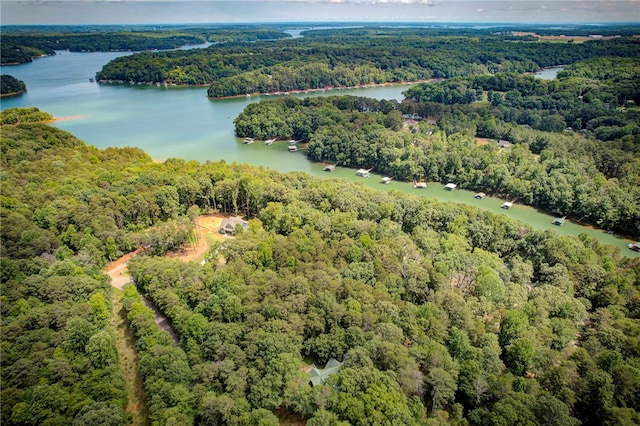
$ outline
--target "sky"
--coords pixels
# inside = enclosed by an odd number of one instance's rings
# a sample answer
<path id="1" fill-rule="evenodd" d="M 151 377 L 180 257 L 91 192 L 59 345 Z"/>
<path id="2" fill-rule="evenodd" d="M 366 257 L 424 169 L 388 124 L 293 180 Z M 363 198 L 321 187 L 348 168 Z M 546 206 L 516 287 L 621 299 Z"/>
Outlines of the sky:
<path id="1" fill-rule="evenodd" d="M 0 0 L 0 25 L 68 24 L 159 24 L 182 23 L 244 23 L 267 22 L 385 22 L 450 23 L 588 23 L 627 22 L 640 23 L 640 0 L 558 0 L 554 1 L 536 0 L 294 0 L 243 0 L 239 1 L 219 0 L 45 0 Z"/>

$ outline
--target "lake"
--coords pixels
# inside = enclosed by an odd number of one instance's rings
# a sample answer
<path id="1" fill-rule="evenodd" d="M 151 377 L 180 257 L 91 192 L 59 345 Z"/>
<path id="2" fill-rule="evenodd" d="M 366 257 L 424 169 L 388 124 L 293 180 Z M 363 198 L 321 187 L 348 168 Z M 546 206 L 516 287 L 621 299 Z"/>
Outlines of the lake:
<path id="1" fill-rule="evenodd" d="M 158 161 L 173 157 L 203 162 L 207 160 L 246 163 L 267 167 L 280 171 L 303 171 L 317 176 L 350 179 L 381 190 L 395 189 L 444 201 L 461 202 L 504 214 L 529 224 L 537 229 L 553 229 L 561 234 L 568 235 L 584 232 L 604 243 L 616 245 L 626 256 L 640 256 L 626 247 L 627 240 L 610 235 L 603 231 L 581 226 L 570 221 L 559 227 L 551 224 L 553 217 L 527 206 L 517 205 L 507 211 L 499 208 L 503 201 L 489 197 L 476 201 L 473 192 L 461 190 L 445 191 L 442 184 L 432 183 L 424 190 L 415 190 L 411 183 L 392 182 L 388 185 L 379 184 L 381 176 L 373 175 L 369 178 L 357 178 L 354 170 L 338 168 L 332 173 L 322 172 L 323 165 L 308 161 L 302 150 L 291 154 L 283 142 L 267 146 L 260 142 L 247 145 L 234 135 L 233 119 L 250 103 L 271 97 L 257 96 L 215 100 L 208 100 L 206 87 L 173 87 L 138 85 L 106 85 L 89 81 L 109 60 L 131 53 L 125 52 L 78 53 L 63 51 L 54 56 L 40 58 L 28 64 L 0 68 L 1 73 L 10 74 L 26 83 L 28 92 L 21 96 L 0 99 L 0 109 L 35 106 L 62 119 L 54 125 L 99 148 L 133 146 L 141 148 Z M 395 85 L 294 95 L 300 97 L 350 94 L 380 99 L 403 99 L 402 93 L 408 85 Z M 561 68 L 544 70 L 543 78 L 549 78 Z"/>

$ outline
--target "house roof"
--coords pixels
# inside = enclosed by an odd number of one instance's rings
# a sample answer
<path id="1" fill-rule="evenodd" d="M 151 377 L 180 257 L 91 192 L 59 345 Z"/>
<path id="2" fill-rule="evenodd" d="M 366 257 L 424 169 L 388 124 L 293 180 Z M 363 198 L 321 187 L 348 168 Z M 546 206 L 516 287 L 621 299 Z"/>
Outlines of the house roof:
<path id="1" fill-rule="evenodd" d="M 241 218 L 236 216 L 237 217 L 231 217 L 223 219 L 221 223 L 220 228 L 225 230 L 228 231 L 234 231 L 236 226 L 239 225 L 245 227 L 249 224 Z"/>
<path id="2" fill-rule="evenodd" d="M 338 361 L 334 358 L 330 358 L 326 365 L 324 369 L 312 368 L 310 372 L 311 380 L 313 386 L 323 385 L 329 376 L 338 372 L 342 365 L 342 363 Z"/>

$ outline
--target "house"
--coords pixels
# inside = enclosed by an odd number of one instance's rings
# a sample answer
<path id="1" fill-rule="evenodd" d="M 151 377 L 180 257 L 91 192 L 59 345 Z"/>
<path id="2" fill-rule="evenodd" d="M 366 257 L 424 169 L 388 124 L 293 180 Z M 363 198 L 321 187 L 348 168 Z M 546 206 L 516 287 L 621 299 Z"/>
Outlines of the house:
<path id="1" fill-rule="evenodd" d="M 311 378 L 310 379 L 313 386 L 323 385 L 326 381 L 329 376 L 338 372 L 342 365 L 342 363 L 338 361 L 334 358 L 330 358 L 326 365 L 324 369 L 319 369 L 315 367 L 311 369 L 310 374 Z"/>
<path id="2" fill-rule="evenodd" d="M 498 143 L 498 147 L 501 148 L 508 148 L 512 146 L 512 143 L 506 140 L 499 140 Z"/>
<path id="3" fill-rule="evenodd" d="M 486 194 L 484 192 L 480 192 L 476 194 L 475 193 L 474 198 L 478 199 L 482 199 L 486 197 Z"/>
<path id="4" fill-rule="evenodd" d="M 501 208 L 509 210 L 507 209 L 509 209 L 513 206 L 513 202 L 506 202 L 502 204 Z"/>
<path id="5" fill-rule="evenodd" d="M 242 218 L 236 216 L 236 217 L 225 218 L 222 222 L 220 226 L 219 233 L 227 235 L 235 235 L 236 227 L 238 225 L 242 226 L 243 228 L 247 228 L 248 222 L 243 220 Z"/>
<path id="6" fill-rule="evenodd" d="M 560 226 L 565 222 L 566 216 L 562 217 L 555 218 L 552 222 L 552 224 L 559 226 Z"/>
<path id="7" fill-rule="evenodd" d="M 452 191 L 456 189 L 457 188 L 457 184 L 453 183 L 448 183 L 445 185 L 445 189 L 448 190 Z"/>
<path id="8" fill-rule="evenodd" d="M 357 176 L 364 177 L 369 177 L 371 169 L 358 169 L 356 173 Z"/>

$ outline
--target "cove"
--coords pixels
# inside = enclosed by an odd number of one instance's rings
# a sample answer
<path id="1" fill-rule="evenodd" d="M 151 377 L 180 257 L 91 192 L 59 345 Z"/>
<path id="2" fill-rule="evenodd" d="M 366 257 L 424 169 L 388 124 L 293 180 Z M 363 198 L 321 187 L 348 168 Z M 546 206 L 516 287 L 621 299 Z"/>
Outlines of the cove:
<path id="1" fill-rule="evenodd" d="M 474 193 L 462 190 L 445 191 L 442 184 L 430 183 L 425 190 L 415 190 L 412 184 L 392 181 L 388 186 L 380 184 L 380 176 L 373 175 L 369 178 L 358 178 L 353 170 L 338 167 L 333 173 L 322 172 L 324 165 L 308 161 L 303 150 L 293 153 L 289 152 L 285 143 L 275 143 L 269 147 L 260 142 L 248 145 L 235 137 L 233 120 L 248 104 L 273 97 L 263 96 L 208 100 L 205 87 L 174 87 L 135 85 L 111 85 L 94 83 L 89 81 L 108 61 L 129 52 L 111 52 L 79 53 L 63 51 L 54 56 L 41 58 L 27 64 L 0 68 L 0 72 L 12 75 L 26 83 L 28 91 L 24 95 L 0 100 L 0 109 L 35 106 L 58 117 L 68 117 L 54 125 L 99 148 L 133 146 L 141 148 L 155 159 L 160 161 L 173 157 L 202 162 L 223 160 L 228 163 L 235 162 L 267 167 L 283 172 L 300 171 L 324 178 L 339 178 L 357 181 L 380 190 L 394 189 L 439 200 L 470 204 L 517 219 L 537 229 L 552 229 L 563 235 L 576 235 L 583 232 L 603 243 L 617 246 L 626 257 L 639 257 L 640 253 L 631 251 L 626 246 L 630 241 L 568 221 L 560 227 L 551 224 L 553 217 L 530 207 L 518 205 L 507 211 L 499 209 L 503 201 L 489 197 L 479 201 L 473 198 Z M 299 97 L 338 95 L 350 95 L 402 101 L 407 85 L 394 85 L 293 95 Z"/>

